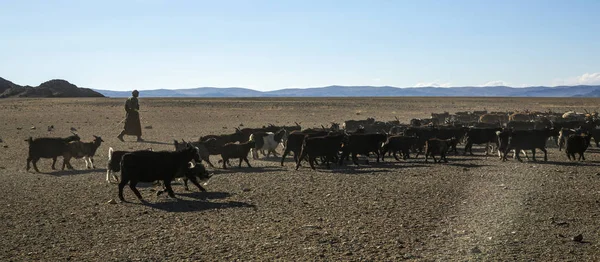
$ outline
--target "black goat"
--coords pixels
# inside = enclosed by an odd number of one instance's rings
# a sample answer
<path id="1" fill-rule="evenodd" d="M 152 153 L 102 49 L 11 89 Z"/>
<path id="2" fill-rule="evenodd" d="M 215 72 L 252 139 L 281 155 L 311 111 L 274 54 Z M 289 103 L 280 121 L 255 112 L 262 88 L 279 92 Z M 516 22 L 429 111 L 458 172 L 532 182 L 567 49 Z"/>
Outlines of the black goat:
<path id="1" fill-rule="evenodd" d="M 205 141 L 199 142 L 201 141 L 195 142 L 190 142 L 191 145 L 197 147 L 198 149 L 200 159 L 206 161 L 210 166 L 210 167 L 214 168 L 214 166 L 210 161 L 210 153 L 207 145 L 214 142 L 217 139 L 211 138 L 210 138 Z M 174 140 L 174 146 L 176 151 L 184 149 L 187 144 L 187 142 L 186 141 L 182 139 L 183 143 L 179 143 L 177 140 Z"/>
<path id="2" fill-rule="evenodd" d="M 27 160 L 27 164 L 26 171 L 30 170 L 30 163 L 32 163 L 35 171 L 40 172 L 37 166 L 37 161 L 41 158 L 53 158 L 52 168 L 54 171 L 56 161 L 58 156 L 62 156 L 67 149 L 68 148 L 67 143 L 74 141 L 79 141 L 80 137 L 76 134 L 72 134 L 74 135 L 64 138 L 46 138 L 48 137 L 34 139 L 31 137 L 24 141 L 27 141 L 29 145 L 29 151 Z"/>
<path id="3" fill-rule="evenodd" d="M 248 167 L 252 167 L 249 162 L 247 157 L 251 149 L 255 147 L 255 141 L 251 140 L 246 142 L 238 144 L 234 143 L 229 143 L 225 144 L 222 148 L 221 154 L 222 160 L 218 161 L 223 163 L 223 168 L 226 169 L 227 164 L 231 158 L 239 158 L 239 166 L 240 168 L 243 160 L 247 163 Z"/>
<path id="4" fill-rule="evenodd" d="M 70 163 L 70 158 L 77 158 L 75 159 L 83 158 L 86 164 L 86 168 L 94 168 L 93 159 L 96 151 L 103 141 L 101 137 L 97 136 L 94 136 L 94 141 L 88 142 L 75 141 L 68 143 L 67 149 L 63 154 L 63 162 L 62 169 L 63 171 L 66 165 L 70 169 L 74 169 Z M 89 160 L 89 166 L 87 165 Z"/>

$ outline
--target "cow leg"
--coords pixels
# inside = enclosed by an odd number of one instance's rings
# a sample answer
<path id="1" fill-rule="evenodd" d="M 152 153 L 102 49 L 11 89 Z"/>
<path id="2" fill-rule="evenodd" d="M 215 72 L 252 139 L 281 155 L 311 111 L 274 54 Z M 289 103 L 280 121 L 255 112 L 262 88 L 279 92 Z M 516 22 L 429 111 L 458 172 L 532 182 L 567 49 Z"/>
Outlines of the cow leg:
<path id="1" fill-rule="evenodd" d="M 93 170 L 95 167 L 93 161 L 93 157 L 88 157 L 88 158 L 90 162 L 90 166 Z"/>
<path id="2" fill-rule="evenodd" d="M 171 186 L 171 181 L 167 179 L 162 181 L 164 182 L 164 186 L 165 187 L 168 194 L 170 198 L 176 198 L 176 197 L 173 190 Z"/>
<path id="3" fill-rule="evenodd" d="M 298 157 L 296 161 L 296 166 L 295 170 L 298 170 L 301 164 L 302 159 L 306 157 L 307 154 L 308 153 L 303 150 L 302 152 L 301 150 L 301 154 Z M 310 160 L 310 156 L 309 159 L 309 163 L 312 163 Z M 296 157 L 296 153 L 294 156 Z M 312 168 L 312 164 L 311 165 Z"/>
<path id="4" fill-rule="evenodd" d="M 123 189 L 125 185 L 126 185 L 128 181 L 125 179 L 121 179 L 123 180 L 119 183 L 118 188 L 118 196 L 121 201 L 125 202 L 125 200 L 123 196 Z"/>
<path id="5" fill-rule="evenodd" d="M 35 171 L 39 173 L 40 173 L 40 172 L 37 166 L 37 162 L 39 161 L 39 158 L 33 158 L 32 160 L 32 164 Z"/>
<path id="6" fill-rule="evenodd" d="M 309 163 L 312 169 L 315 170 L 316 170 L 315 165 L 314 167 L 314 162 L 316 158 L 317 157 L 311 156 L 309 156 Z"/>
<path id="7" fill-rule="evenodd" d="M 201 159 L 206 162 L 208 163 L 211 168 L 214 168 L 214 166 L 210 161 L 209 156 L 202 156 Z"/>
<path id="8" fill-rule="evenodd" d="M 579 161 L 585 160 L 584 153 L 585 152 L 580 152 Z"/>
<path id="9" fill-rule="evenodd" d="M 394 151 L 393 153 L 393 157 L 398 161 L 400 161 L 399 156 L 398 158 L 397 152 Z"/>
<path id="10" fill-rule="evenodd" d="M 52 160 L 53 158 L 53 162 L 51 168 L 52 166 L 52 170 L 56 170 L 55 166 L 56 160 L 57 162 L 57 157 L 53 157 Z"/>
<path id="11" fill-rule="evenodd" d="M 544 148 L 539 149 L 544 153 L 544 161 L 547 161 L 547 150 Z"/>
<path id="12" fill-rule="evenodd" d="M 138 182 L 137 180 L 133 180 L 129 181 L 129 186 L 132 191 L 133 191 L 137 198 L 141 201 L 143 201 L 143 199 L 140 193 L 137 189 L 136 186 Z"/>
<path id="13" fill-rule="evenodd" d="M 248 166 L 249 167 L 251 168 L 252 167 L 249 162 L 247 157 L 244 157 L 243 159 L 246 163 Z M 240 163 L 239 167 L 241 167 L 241 163 L 242 159 L 240 159 Z"/>
<path id="14" fill-rule="evenodd" d="M 444 152 L 441 156 L 441 159 L 443 159 L 445 163 L 448 163 L 448 161 L 446 157 L 446 155 Z"/>
<path id="15" fill-rule="evenodd" d="M 190 176 L 185 180 L 183 181 L 187 181 L 188 178 L 192 183 L 193 184 L 201 191 L 204 192 L 206 192 L 206 189 L 201 186 L 197 180 L 195 176 Z"/>
<path id="16" fill-rule="evenodd" d="M 226 164 L 228 160 L 229 159 L 226 158 L 222 159 L 223 165 L 223 169 L 227 169 Z"/>
<path id="17" fill-rule="evenodd" d="M 507 148 L 500 157 L 500 158 L 502 161 L 506 161 L 507 159 L 507 154 L 509 153 L 510 149 Z M 499 156 L 500 154 L 500 150 L 498 150 Z"/>
<path id="18" fill-rule="evenodd" d="M 189 191 L 189 188 L 187 182 L 188 182 L 188 178 L 187 177 L 183 177 L 182 179 L 184 184 L 184 189 L 187 191 Z"/>
<path id="19" fill-rule="evenodd" d="M 273 150 L 269 150 L 268 152 L 273 154 L 274 157 L 278 157 L 277 153 L 275 149 L 271 149 Z"/>
<path id="20" fill-rule="evenodd" d="M 281 160 L 281 166 L 284 166 L 284 161 L 286 157 L 289 152 L 290 151 L 286 148 L 283 153 Z M 294 159 L 296 160 L 296 158 L 294 155 Z"/>
<path id="21" fill-rule="evenodd" d="M 380 156 L 380 152 L 376 151 L 375 152 L 377 158 L 376 162 L 379 163 L 380 161 L 379 160 Z"/>
<path id="22" fill-rule="evenodd" d="M 535 155 L 536 150 L 534 149 L 536 148 L 532 149 L 532 159 L 535 163 L 536 160 Z"/>
<path id="23" fill-rule="evenodd" d="M 359 165 L 357 155 L 358 154 L 353 152 L 352 155 L 352 160 L 354 164 L 358 166 Z"/>
<path id="24" fill-rule="evenodd" d="M 520 155 L 521 149 L 514 149 L 514 159 L 515 157 L 518 161 L 523 162 L 521 158 L 520 159 Z"/>

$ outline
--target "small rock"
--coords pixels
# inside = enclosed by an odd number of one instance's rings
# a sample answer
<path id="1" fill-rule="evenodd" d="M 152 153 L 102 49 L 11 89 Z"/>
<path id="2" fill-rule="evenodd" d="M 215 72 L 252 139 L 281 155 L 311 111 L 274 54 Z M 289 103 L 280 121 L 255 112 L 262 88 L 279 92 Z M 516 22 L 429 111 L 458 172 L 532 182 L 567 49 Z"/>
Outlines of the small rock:
<path id="1" fill-rule="evenodd" d="M 476 254 L 478 254 L 482 252 L 477 246 L 471 249 L 471 253 Z"/>
<path id="2" fill-rule="evenodd" d="M 146 126 L 143 128 L 147 129 L 151 129 L 154 128 L 150 125 L 151 126 Z"/>
<path id="3" fill-rule="evenodd" d="M 74 132 L 78 131 L 77 130 L 76 128 L 72 127 L 69 129 Z"/>
<path id="4" fill-rule="evenodd" d="M 29 129 L 34 130 L 37 128 L 34 126 L 33 126 Z"/>
<path id="5" fill-rule="evenodd" d="M 3 148 L 8 148 L 8 145 L 4 145 Z"/>
<path id="6" fill-rule="evenodd" d="M 22 128 L 21 127 L 17 127 L 17 130 L 22 130 Z"/>
<path id="7" fill-rule="evenodd" d="M 252 190 L 249 188 L 243 188 L 242 191 L 245 192 L 249 192 Z"/>
<path id="8" fill-rule="evenodd" d="M 578 235 L 573 237 L 572 240 L 576 242 L 581 242 L 583 241 L 583 237 L 582 234 L 580 234 Z"/>
<path id="9" fill-rule="evenodd" d="M 117 202 L 113 199 L 111 199 L 106 203 L 111 204 L 116 204 Z"/>

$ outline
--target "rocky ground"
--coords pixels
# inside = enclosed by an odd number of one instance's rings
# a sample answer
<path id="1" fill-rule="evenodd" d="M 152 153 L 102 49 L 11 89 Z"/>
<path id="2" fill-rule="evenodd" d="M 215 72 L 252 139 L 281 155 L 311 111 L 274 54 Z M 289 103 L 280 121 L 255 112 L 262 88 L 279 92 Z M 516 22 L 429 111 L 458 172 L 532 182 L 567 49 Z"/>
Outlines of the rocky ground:
<path id="1" fill-rule="evenodd" d="M 314 171 L 306 167 L 294 172 L 291 158 L 280 168 L 277 158 L 250 160 L 254 168 L 210 169 L 214 175 L 205 186 L 209 192 L 186 191 L 178 183 L 174 186 L 178 199 L 155 195 L 156 189 L 149 184 L 139 188 L 148 204 L 141 204 L 129 189 L 125 188 L 125 197 L 130 203 L 117 202 L 117 185 L 104 182 L 108 146 L 121 150 L 149 148 L 171 150 L 173 139 L 197 139 L 200 135 L 230 133 L 240 124 L 248 127 L 299 122 L 305 127 L 370 117 L 380 120 L 393 120 L 395 115 L 405 122 L 414 117 L 427 117 L 430 112 L 478 110 L 595 110 L 600 99 L 430 98 L 278 99 L 145 99 L 140 97 L 142 121 L 146 142 L 138 143 L 130 136 L 125 143 L 117 140 L 123 117 L 123 99 L 0 99 L 0 153 L 0 190 L 4 193 L 0 205 L 0 261 L 34 261 L 188 260 L 192 261 L 263 260 L 305 261 L 324 260 L 353 260 L 388 261 L 406 260 L 433 261 L 473 260 L 600 261 L 600 235 L 598 221 L 600 214 L 600 151 L 595 146 L 588 151 L 585 162 L 571 162 L 555 147 L 549 148 L 549 162 L 515 161 L 502 162 L 494 157 L 484 157 L 480 147 L 476 156 L 449 156 L 449 164 L 424 163 L 423 158 L 400 162 L 390 159 L 383 163 L 356 167 L 352 165 Z M 95 157 L 96 169 L 86 170 L 83 160 L 72 160 L 75 171 L 53 171 L 47 158 L 40 161 L 41 174 L 25 171 L 27 144 L 23 140 L 31 136 L 67 136 L 73 126 L 85 141 L 98 134 L 105 140 Z"/>

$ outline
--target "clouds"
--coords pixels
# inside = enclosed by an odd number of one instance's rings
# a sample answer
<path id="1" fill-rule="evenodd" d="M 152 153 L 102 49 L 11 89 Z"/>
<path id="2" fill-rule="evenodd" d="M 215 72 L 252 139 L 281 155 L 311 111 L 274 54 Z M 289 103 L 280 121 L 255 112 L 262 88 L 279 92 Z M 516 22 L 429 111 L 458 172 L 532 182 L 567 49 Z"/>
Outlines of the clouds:
<path id="1" fill-rule="evenodd" d="M 490 81 L 480 86 L 483 86 L 481 87 L 498 86 L 509 86 L 509 83 L 504 81 L 498 80 L 494 80 L 496 81 Z"/>
<path id="2" fill-rule="evenodd" d="M 556 79 L 553 81 L 553 85 L 600 85 L 600 72 L 595 72 L 597 73 L 585 73 L 582 75 L 565 79 Z"/>
<path id="3" fill-rule="evenodd" d="M 429 82 L 420 82 L 413 86 L 416 87 L 450 87 L 452 86 L 451 83 L 447 82 L 443 82 L 436 80 L 437 81 Z"/>

